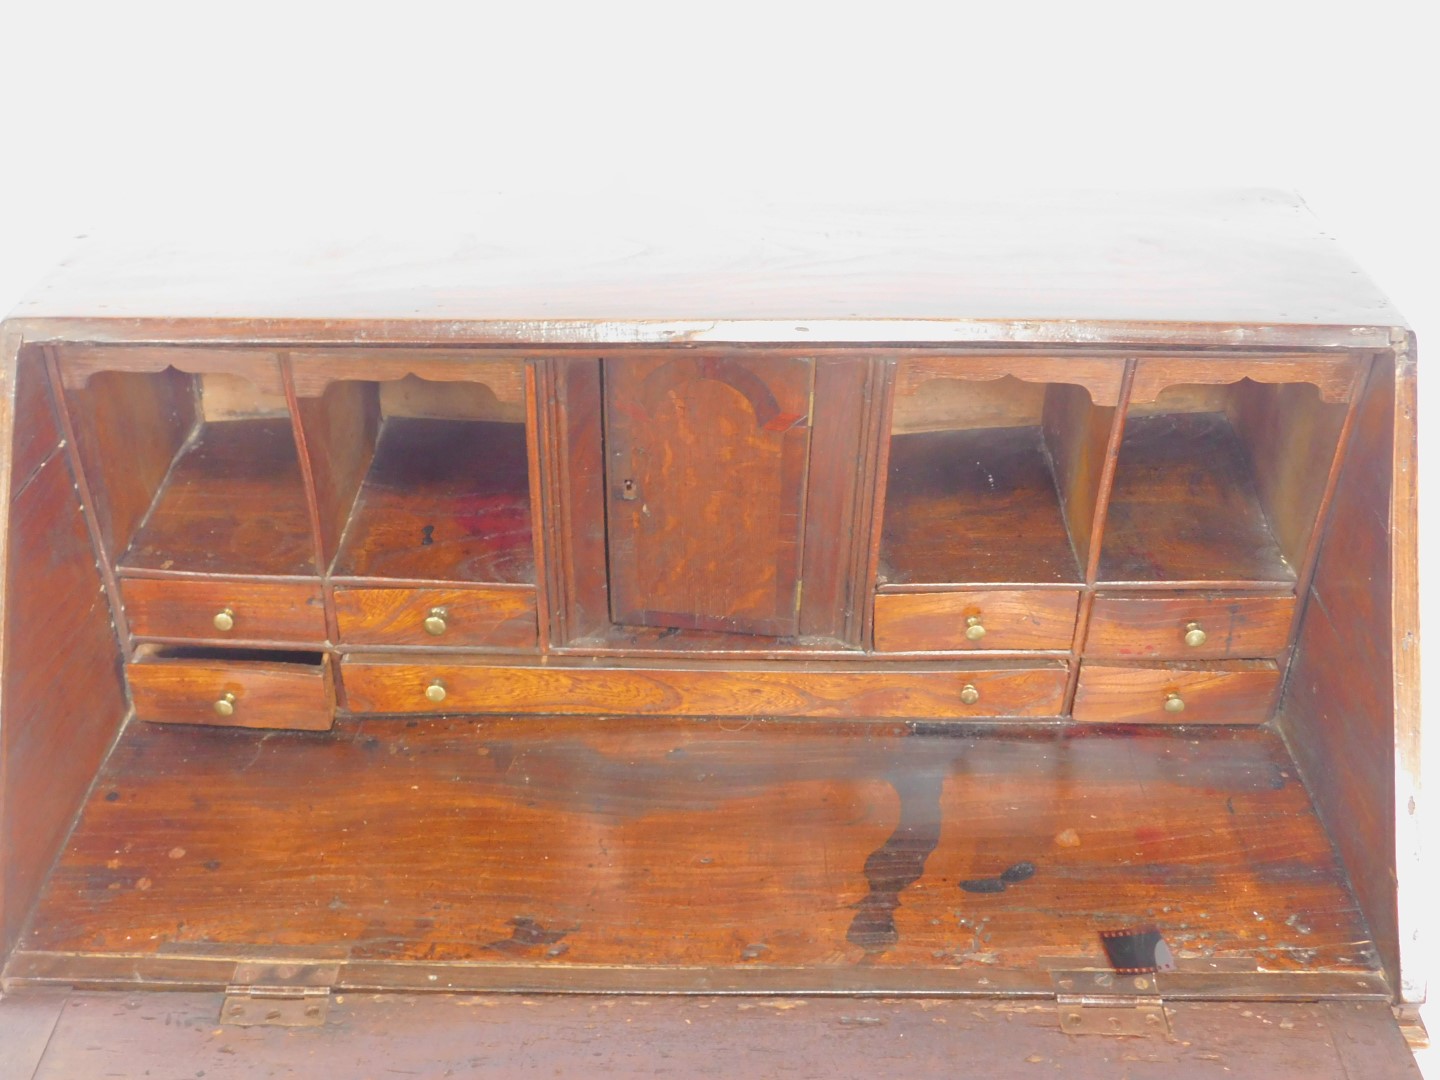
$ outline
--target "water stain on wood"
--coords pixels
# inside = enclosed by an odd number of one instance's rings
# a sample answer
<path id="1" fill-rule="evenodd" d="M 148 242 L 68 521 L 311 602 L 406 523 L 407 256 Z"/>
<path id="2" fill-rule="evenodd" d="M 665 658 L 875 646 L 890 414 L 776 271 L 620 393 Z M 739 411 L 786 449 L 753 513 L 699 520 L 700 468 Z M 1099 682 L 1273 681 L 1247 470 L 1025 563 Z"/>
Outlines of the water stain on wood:
<path id="1" fill-rule="evenodd" d="M 900 904 L 899 894 L 923 877 L 926 861 L 938 844 L 942 817 L 940 799 L 945 773 L 929 773 L 890 780 L 900 798 L 900 819 L 895 830 L 881 847 L 869 855 L 864 865 L 864 873 L 871 891 L 859 904 L 847 934 L 847 940 L 870 953 L 883 952 L 900 941 L 893 914 Z"/>

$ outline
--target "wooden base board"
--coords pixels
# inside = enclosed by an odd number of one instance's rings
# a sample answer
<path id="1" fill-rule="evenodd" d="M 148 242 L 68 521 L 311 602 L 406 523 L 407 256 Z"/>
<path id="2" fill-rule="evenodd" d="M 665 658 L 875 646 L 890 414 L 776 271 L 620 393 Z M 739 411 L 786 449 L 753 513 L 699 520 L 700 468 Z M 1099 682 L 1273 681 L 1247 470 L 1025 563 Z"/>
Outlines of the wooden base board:
<path id="1" fill-rule="evenodd" d="M 646 967 L 651 989 L 718 989 L 730 973 L 760 989 L 791 989 L 761 976 L 765 970 L 806 972 L 802 989 L 893 990 L 1102 962 L 1099 931 L 1153 923 L 1183 964 L 1371 975 L 1375 957 L 1346 881 L 1280 739 L 1265 729 L 1116 730 L 759 721 L 351 719 L 324 733 L 263 732 L 132 724 L 113 751 L 9 966 L 13 978 L 47 957 L 69 957 L 60 977 L 84 980 L 86 965 L 127 965 L 138 982 L 187 958 L 312 957 L 358 964 L 417 963 L 533 970 L 513 986 L 564 986 L 571 972 L 586 989 L 626 990 L 628 969 Z"/>

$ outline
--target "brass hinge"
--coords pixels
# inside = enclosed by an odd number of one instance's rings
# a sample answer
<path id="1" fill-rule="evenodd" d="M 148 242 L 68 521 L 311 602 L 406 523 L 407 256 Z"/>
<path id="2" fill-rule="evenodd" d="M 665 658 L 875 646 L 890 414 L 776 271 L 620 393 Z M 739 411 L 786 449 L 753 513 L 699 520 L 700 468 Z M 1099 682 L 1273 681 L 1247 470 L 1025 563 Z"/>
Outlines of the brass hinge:
<path id="1" fill-rule="evenodd" d="M 233 983 L 227 986 L 220 1017 L 220 1022 L 241 1026 L 305 1027 L 323 1025 L 327 1017 L 331 990 L 338 978 L 339 964 L 313 964 L 241 962 L 236 965 Z"/>
<path id="2" fill-rule="evenodd" d="M 1118 1036 L 1142 1036 L 1168 1033 L 1170 1029 L 1157 978 L 1154 974 L 1125 975 L 1106 970 L 1078 970 L 1051 972 L 1056 991 L 1057 1008 L 1062 1031 L 1071 1035 L 1094 1034 Z"/>

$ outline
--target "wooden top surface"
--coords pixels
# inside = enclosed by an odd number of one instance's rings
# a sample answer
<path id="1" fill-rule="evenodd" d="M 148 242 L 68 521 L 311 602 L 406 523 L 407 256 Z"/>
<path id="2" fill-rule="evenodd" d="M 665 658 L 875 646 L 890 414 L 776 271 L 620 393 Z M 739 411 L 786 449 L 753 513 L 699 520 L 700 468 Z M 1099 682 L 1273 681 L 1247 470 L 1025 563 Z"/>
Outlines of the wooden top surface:
<path id="1" fill-rule="evenodd" d="M 496 202 L 441 231 L 395 243 L 358 235 L 340 243 L 250 237 L 144 248 L 87 242 L 13 312 L 15 319 L 59 321 L 25 326 L 26 338 L 64 337 L 69 319 L 95 320 L 94 339 L 143 337 L 129 319 L 185 323 L 174 331 L 220 338 L 239 333 L 323 340 L 354 333 L 357 320 L 376 328 L 377 339 L 570 344 L 709 342 L 1145 342 L 1236 345 L 1385 345 L 1404 320 L 1292 194 L 1267 191 L 1148 193 L 1033 193 L 961 204 L 902 204 L 890 207 L 754 206 L 747 208 Z"/>

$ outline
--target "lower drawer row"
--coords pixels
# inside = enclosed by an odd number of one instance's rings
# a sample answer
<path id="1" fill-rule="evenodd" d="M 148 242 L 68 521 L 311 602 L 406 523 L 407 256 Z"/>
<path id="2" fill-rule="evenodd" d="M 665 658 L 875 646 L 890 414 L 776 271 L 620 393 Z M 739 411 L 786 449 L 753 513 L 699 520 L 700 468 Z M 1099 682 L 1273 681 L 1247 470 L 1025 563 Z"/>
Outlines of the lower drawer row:
<path id="1" fill-rule="evenodd" d="M 974 663 L 731 665 L 721 668 L 678 662 L 637 665 L 484 661 L 349 654 L 337 666 L 332 655 L 144 646 L 127 668 L 137 718 L 152 721 L 321 730 L 330 727 L 340 689 L 346 711 L 362 714 L 524 714 L 943 719 L 1062 716 L 1069 679 L 1068 663 L 1059 660 Z M 1272 712 L 1279 683 L 1278 665 L 1266 659 L 1207 663 L 1131 664 L 1083 663 L 1070 715 L 1079 722 L 1262 724 Z"/>

